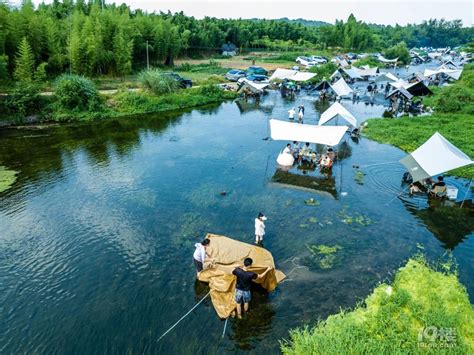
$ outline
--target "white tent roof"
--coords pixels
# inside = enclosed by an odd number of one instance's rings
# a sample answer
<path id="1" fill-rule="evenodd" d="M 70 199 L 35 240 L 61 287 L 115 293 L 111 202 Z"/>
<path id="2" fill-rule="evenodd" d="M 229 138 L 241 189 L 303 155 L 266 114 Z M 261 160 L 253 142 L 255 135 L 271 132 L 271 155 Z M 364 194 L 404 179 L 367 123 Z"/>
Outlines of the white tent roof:
<path id="1" fill-rule="evenodd" d="M 371 77 L 372 76 L 376 76 L 378 68 L 376 67 L 371 67 L 367 65 L 365 65 L 360 68 L 356 69 L 358 72 L 360 76 L 367 76 Z"/>
<path id="2" fill-rule="evenodd" d="M 349 95 L 354 92 L 353 91 L 347 84 L 342 77 L 338 81 L 331 85 L 332 88 L 338 96 L 345 96 Z"/>
<path id="3" fill-rule="evenodd" d="M 273 80 L 278 79 L 283 80 L 285 79 L 297 81 L 306 81 L 312 78 L 316 75 L 315 73 L 303 72 L 298 71 L 294 70 L 278 68 L 275 71 L 270 78 L 270 80 Z"/>
<path id="4" fill-rule="evenodd" d="M 348 128 L 347 126 L 318 126 L 288 122 L 272 119 L 270 121 L 271 138 L 275 140 L 307 142 L 332 146 L 338 145 Z"/>
<path id="5" fill-rule="evenodd" d="M 321 126 L 333 119 L 337 117 L 341 117 L 351 125 L 351 126 L 356 127 L 357 125 L 357 121 L 355 117 L 346 109 L 338 102 L 333 103 L 326 111 L 322 113 L 318 125 Z"/>
<path id="6" fill-rule="evenodd" d="M 461 69 L 450 69 L 442 66 L 435 70 L 429 69 L 425 69 L 424 74 L 425 77 L 430 77 L 434 75 L 441 74 L 445 74 L 450 77 L 456 80 L 458 80 L 459 79 L 461 75 L 463 70 Z"/>
<path id="7" fill-rule="evenodd" d="M 398 89 L 401 88 L 405 88 L 409 86 L 410 84 L 404 80 L 402 79 L 397 79 L 397 81 L 391 82 L 389 84 Z"/>
<path id="8" fill-rule="evenodd" d="M 398 60 L 398 58 L 392 59 L 388 59 L 381 55 L 378 58 L 378 60 L 384 63 L 396 63 Z"/>
<path id="9" fill-rule="evenodd" d="M 296 70 L 288 69 L 277 68 L 270 78 L 270 80 L 280 79 L 281 80 L 287 79 L 295 74 Z"/>
<path id="10" fill-rule="evenodd" d="M 250 90 L 254 91 L 261 92 L 270 84 L 268 83 L 259 83 L 253 82 L 244 78 L 243 78 L 241 82 L 244 82 L 243 87 L 247 86 Z"/>
<path id="11" fill-rule="evenodd" d="M 316 73 L 304 72 L 299 72 L 299 71 L 292 77 L 288 79 L 290 79 L 296 81 L 306 81 L 312 79 L 315 75 L 316 77 Z"/>
<path id="12" fill-rule="evenodd" d="M 357 69 L 352 67 L 350 68 L 343 68 L 343 71 L 352 79 L 362 79 L 362 78 Z"/>
<path id="13" fill-rule="evenodd" d="M 473 162 L 469 157 L 443 137 L 440 133 L 436 132 L 432 137 L 427 140 L 424 144 L 406 157 L 399 161 L 410 171 L 414 181 L 418 181 L 430 177 L 464 166 L 472 164 Z"/>
<path id="14" fill-rule="evenodd" d="M 375 81 L 377 82 L 394 81 L 394 82 L 398 81 L 398 79 L 394 74 L 387 72 L 385 73 L 379 73 L 376 78 Z"/>

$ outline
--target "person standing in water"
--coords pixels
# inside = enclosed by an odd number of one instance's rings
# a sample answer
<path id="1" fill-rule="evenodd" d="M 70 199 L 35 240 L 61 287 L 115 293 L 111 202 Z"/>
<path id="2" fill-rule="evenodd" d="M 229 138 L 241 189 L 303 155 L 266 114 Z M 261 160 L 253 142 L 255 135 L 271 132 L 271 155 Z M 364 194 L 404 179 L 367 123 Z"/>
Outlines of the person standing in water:
<path id="1" fill-rule="evenodd" d="M 259 212 L 258 216 L 255 219 L 255 234 L 256 238 L 255 243 L 258 244 L 262 242 L 263 242 L 263 237 L 265 234 L 265 225 L 264 221 L 268 220 L 267 219 L 267 218 L 263 213 Z"/>
<path id="2" fill-rule="evenodd" d="M 203 270 L 203 264 L 207 256 L 206 250 L 210 243 L 210 239 L 206 238 L 200 243 L 196 243 L 195 246 L 195 250 L 193 256 L 194 266 L 195 264 L 197 274 Z"/>
<path id="3" fill-rule="evenodd" d="M 252 281 L 254 280 L 263 278 L 272 268 L 268 267 L 262 274 L 258 274 L 250 271 L 247 269 L 252 265 L 253 261 L 251 258 L 244 259 L 244 264 L 242 268 L 240 265 L 234 265 L 235 269 L 231 273 L 237 277 L 235 300 L 237 304 L 236 311 L 237 309 L 237 316 L 240 320 L 242 317 L 242 309 L 241 304 L 244 303 L 243 309 L 244 313 L 248 311 L 250 300 L 251 302 L 251 289 Z"/>
<path id="4" fill-rule="evenodd" d="M 299 123 L 303 123 L 304 113 L 304 106 L 302 105 L 300 105 L 298 109 L 298 117 Z"/>
<path id="5" fill-rule="evenodd" d="M 288 111 L 289 117 L 288 115 L 289 120 L 294 120 L 294 117 L 296 112 L 294 108 L 292 108 Z"/>

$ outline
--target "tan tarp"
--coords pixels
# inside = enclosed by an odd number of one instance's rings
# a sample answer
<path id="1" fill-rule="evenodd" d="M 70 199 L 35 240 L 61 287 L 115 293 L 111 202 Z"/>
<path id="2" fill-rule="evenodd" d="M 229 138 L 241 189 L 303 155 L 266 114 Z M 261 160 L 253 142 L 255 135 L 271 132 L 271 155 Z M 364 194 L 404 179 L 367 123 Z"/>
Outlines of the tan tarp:
<path id="1" fill-rule="evenodd" d="M 249 270 L 259 274 L 264 272 L 267 267 L 273 267 L 272 271 L 268 272 L 264 278 L 255 281 L 268 291 L 273 291 L 276 287 L 286 276 L 280 270 L 274 270 L 275 266 L 273 258 L 270 252 L 263 248 L 258 246 L 245 243 L 223 236 L 211 234 L 207 234 L 206 238 L 210 238 L 210 244 L 207 250 L 208 257 L 214 262 L 205 261 L 204 266 L 204 270 L 200 272 L 198 276 L 199 280 L 208 283 L 211 290 L 211 299 L 214 307 L 220 318 L 228 318 L 236 307 L 234 299 L 235 295 L 236 277 L 231 273 L 234 269 L 234 264 L 242 265 L 245 258 L 249 257 L 253 259 L 253 263 Z"/>

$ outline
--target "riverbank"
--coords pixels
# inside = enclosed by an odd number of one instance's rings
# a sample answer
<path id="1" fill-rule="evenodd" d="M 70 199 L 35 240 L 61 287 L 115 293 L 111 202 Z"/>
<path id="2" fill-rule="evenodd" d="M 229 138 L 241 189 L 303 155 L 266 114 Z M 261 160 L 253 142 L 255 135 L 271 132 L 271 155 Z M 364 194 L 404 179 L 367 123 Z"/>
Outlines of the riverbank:
<path id="1" fill-rule="evenodd" d="M 0 128 L 5 128 L 13 126 L 32 125 L 63 122 L 88 121 L 113 118 L 136 114 L 155 113 L 193 108 L 235 99 L 238 93 L 224 90 L 215 85 L 206 85 L 198 88 L 184 89 L 177 92 L 157 96 L 145 91 L 129 90 L 125 89 L 112 94 L 100 95 L 104 104 L 101 109 L 93 112 L 87 111 L 63 111 L 54 109 L 54 96 L 44 97 L 40 99 L 41 104 L 37 111 L 33 114 L 22 116 L 8 116 L 0 117 Z"/>
<path id="2" fill-rule="evenodd" d="M 320 322 L 313 328 L 294 329 L 290 333 L 290 340 L 282 343 L 281 349 L 284 354 L 338 354 L 345 353 L 351 348 L 351 353 L 358 354 L 370 353 L 377 354 L 398 352 L 414 354 L 426 353 L 427 349 L 436 349 L 455 354 L 473 353 L 474 349 L 474 312 L 465 288 L 459 281 L 456 272 L 451 271 L 451 262 L 443 264 L 437 269 L 429 265 L 423 257 L 418 256 L 409 260 L 405 266 L 399 269 L 391 286 L 384 283 L 375 288 L 372 294 L 366 298 L 364 304 L 358 306 L 352 311 L 343 311 Z"/>
<path id="3" fill-rule="evenodd" d="M 396 119 L 387 118 L 383 119 L 370 119 L 367 126 L 362 133 L 369 138 L 378 142 L 393 145 L 409 153 L 412 152 L 425 142 L 431 135 L 437 131 L 441 134 L 470 157 L 474 157 L 474 147 L 472 143 L 472 137 L 474 137 L 474 116 L 467 114 L 435 114 L 431 116 L 407 117 L 403 117 Z M 462 177 L 469 179 L 474 177 L 474 167 L 473 165 L 453 170 L 449 174 Z"/>
<path id="4" fill-rule="evenodd" d="M 471 142 L 474 135 L 474 65 L 465 65 L 461 79 L 451 86 L 440 88 L 435 88 L 434 95 L 423 98 L 424 105 L 432 107 L 435 111 L 434 115 L 426 116 L 374 119 L 368 120 L 368 125 L 364 130 L 364 134 L 369 138 L 379 142 L 396 146 L 407 152 L 412 152 L 427 140 L 436 130 L 470 157 L 474 157 L 474 147 Z M 471 179 L 474 175 L 474 166 L 472 165 L 451 171 L 450 174 Z"/>

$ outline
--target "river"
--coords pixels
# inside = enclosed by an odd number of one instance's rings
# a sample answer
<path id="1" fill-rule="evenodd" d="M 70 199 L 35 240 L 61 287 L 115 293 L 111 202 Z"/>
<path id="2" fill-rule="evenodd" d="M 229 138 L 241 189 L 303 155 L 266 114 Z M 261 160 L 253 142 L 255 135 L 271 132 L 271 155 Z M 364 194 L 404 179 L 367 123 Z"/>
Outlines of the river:
<path id="1" fill-rule="evenodd" d="M 16 183 L 0 197 L 0 353 L 209 353 L 236 352 L 277 353 L 280 339 L 287 338 L 291 328 L 315 322 L 344 308 L 352 307 L 370 293 L 379 282 L 392 280 L 394 272 L 412 255 L 421 251 L 436 262 L 450 247 L 459 265 L 459 274 L 472 299 L 474 292 L 474 266 L 473 210 L 449 206 L 430 206 L 424 197 L 397 196 L 402 190 L 400 182 L 404 169 L 397 161 L 405 155 L 401 150 L 362 138 L 357 143 L 347 139 L 347 157 L 334 165 L 332 177 L 324 178 L 315 172 L 296 170 L 283 176 L 276 169 L 275 157 L 286 143 L 267 140 L 269 118 L 285 119 L 290 106 L 305 104 L 307 124 L 316 124 L 320 109 L 311 96 L 303 95 L 294 102 L 286 101 L 273 91 L 259 104 L 230 102 L 185 112 L 116 119 L 95 123 L 45 127 L 41 129 L 9 129 L 0 131 L 0 164 L 20 172 Z M 158 338 L 208 292 L 207 285 L 196 282 L 192 260 L 193 246 L 207 232 L 225 235 L 250 243 L 254 241 L 253 220 L 260 210 L 268 216 L 264 246 L 273 253 L 277 266 L 289 276 L 272 294 L 255 292 L 250 312 L 243 321 L 230 320 L 225 335 L 221 338 L 224 322 L 218 319 L 209 298 L 158 343 Z M 321 244 L 340 247 L 329 268 L 323 268 L 312 259 L 308 247 Z M 344 106 L 360 120 L 381 116 L 384 107 L 344 101 Z M 457 186 L 464 193 L 466 180 L 448 178 L 448 184 Z M 318 206 L 305 205 L 309 197 L 320 201 Z M 366 175 L 357 182 L 355 166 Z M 310 176 L 310 187 L 304 181 Z"/>

